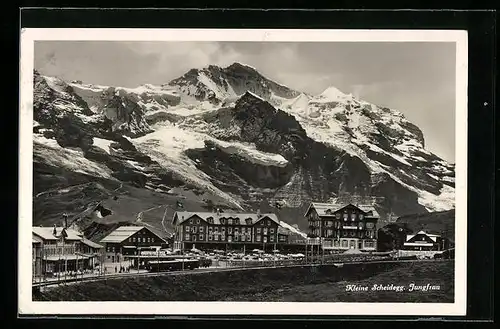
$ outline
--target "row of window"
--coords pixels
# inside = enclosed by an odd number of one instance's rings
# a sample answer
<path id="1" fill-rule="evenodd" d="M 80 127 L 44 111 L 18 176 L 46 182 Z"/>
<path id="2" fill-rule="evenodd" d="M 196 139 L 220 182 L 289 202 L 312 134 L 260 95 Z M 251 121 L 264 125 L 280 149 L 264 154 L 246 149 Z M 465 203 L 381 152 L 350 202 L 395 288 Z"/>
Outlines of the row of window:
<path id="1" fill-rule="evenodd" d="M 241 223 L 240 219 L 236 218 L 234 219 L 230 218 L 224 219 L 226 218 L 220 218 L 219 220 L 221 225 L 241 225 Z M 190 225 L 199 225 L 201 222 L 200 218 L 192 218 L 188 221 Z M 262 220 L 260 223 L 261 226 L 271 226 L 272 221 L 270 220 Z M 207 218 L 207 222 L 211 224 L 214 224 L 214 220 L 212 217 L 208 217 L 210 218 Z M 246 225 L 252 225 L 252 219 L 246 219 L 245 221 Z"/>
<path id="2" fill-rule="evenodd" d="M 367 231 L 355 231 L 357 230 L 344 231 L 343 234 L 339 234 L 339 233 L 329 229 L 330 230 L 325 230 L 321 232 L 319 231 L 321 230 L 312 230 L 311 233 L 315 235 L 320 235 L 320 233 L 325 237 L 335 237 L 339 236 L 346 237 L 373 238 L 375 234 L 373 230 Z"/>
<path id="3" fill-rule="evenodd" d="M 252 242 L 252 237 L 250 236 L 241 235 L 229 236 L 213 234 L 208 234 L 208 241 L 218 241 L 239 242 Z M 193 235 L 187 233 L 184 237 L 186 241 L 205 241 L 205 234 Z M 269 236 L 269 238 L 266 236 L 257 235 L 255 241 L 258 242 L 275 242 L 275 236 Z M 286 237 L 281 235 L 279 241 L 286 241 Z"/>
<path id="4" fill-rule="evenodd" d="M 61 255 L 74 254 L 76 250 L 75 246 L 67 246 L 63 247 L 59 246 L 53 246 L 49 247 L 45 246 L 43 250 L 44 255 L 48 256 L 57 255 Z"/>
<path id="5" fill-rule="evenodd" d="M 234 232 L 235 233 L 250 234 L 252 233 L 252 228 L 248 228 L 244 227 L 240 228 L 236 227 L 235 228 L 231 227 L 227 227 L 227 232 L 230 234 Z M 202 226 L 185 226 L 185 233 L 204 233 L 205 228 Z M 266 227 L 262 228 L 258 227 L 256 229 L 256 233 L 259 234 L 262 232 L 265 234 L 268 234 L 268 228 Z M 219 232 L 219 228 L 220 227 L 208 227 L 208 231 L 209 233 L 214 232 Z M 274 234 L 275 232 L 275 228 L 269 228 L 269 232 L 270 234 Z M 226 232 L 226 227 L 221 227 L 220 232 Z"/>
<path id="6" fill-rule="evenodd" d="M 326 247 L 333 247 L 352 248 L 356 248 L 356 240 L 344 240 L 338 241 L 340 240 L 335 240 L 332 242 L 328 243 L 324 243 L 325 248 Z M 375 246 L 375 242 L 373 241 L 364 241 L 364 243 L 359 245 L 359 247 L 363 248 L 374 248 Z"/>
<path id="7" fill-rule="evenodd" d="M 345 210 L 343 214 L 339 213 L 336 213 L 335 216 L 338 219 L 342 218 L 340 217 L 346 218 L 350 217 L 352 219 L 350 220 L 354 220 L 357 217 L 362 220 L 364 218 L 364 214 L 360 213 L 358 214 L 354 212 L 348 214 L 346 210 Z M 332 210 L 328 210 L 325 212 L 327 215 L 331 215 L 332 214 Z"/>
<path id="8" fill-rule="evenodd" d="M 137 242 L 140 243 L 153 243 L 155 242 L 155 238 L 153 237 L 137 237 L 132 237 L 128 239 L 128 242 L 133 243 Z"/>
<path id="9" fill-rule="evenodd" d="M 312 227 L 320 227 L 322 222 L 324 227 L 333 227 L 336 229 L 340 229 L 342 226 L 341 222 L 335 221 L 309 221 L 309 226 Z M 371 229 L 375 226 L 373 222 L 360 222 L 356 225 L 355 224 L 353 225 L 358 226 L 359 229 L 368 228 L 366 229 Z"/>

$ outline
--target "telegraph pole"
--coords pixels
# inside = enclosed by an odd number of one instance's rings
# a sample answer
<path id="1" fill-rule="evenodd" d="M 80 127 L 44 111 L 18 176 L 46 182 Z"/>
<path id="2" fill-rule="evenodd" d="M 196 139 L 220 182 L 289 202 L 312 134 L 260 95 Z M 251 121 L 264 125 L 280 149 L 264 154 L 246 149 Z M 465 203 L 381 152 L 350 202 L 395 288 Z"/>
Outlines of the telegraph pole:
<path id="1" fill-rule="evenodd" d="M 321 262 L 323 265 L 324 260 L 324 256 L 323 239 L 323 221 L 320 217 L 320 239 L 319 239 L 321 251 Z"/>

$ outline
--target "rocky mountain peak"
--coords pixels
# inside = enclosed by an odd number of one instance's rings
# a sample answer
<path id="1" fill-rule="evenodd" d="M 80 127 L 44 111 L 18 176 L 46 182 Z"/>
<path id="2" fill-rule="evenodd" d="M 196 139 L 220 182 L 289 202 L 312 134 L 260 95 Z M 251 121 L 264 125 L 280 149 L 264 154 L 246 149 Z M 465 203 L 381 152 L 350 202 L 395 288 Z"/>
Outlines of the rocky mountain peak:
<path id="1" fill-rule="evenodd" d="M 249 65 L 238 62 L 234 62 L 234 63 L 226 67 L 225 66 L 225 71 L 230 72 L 238 72 L 250 74 L 260 74 L 255 68 Z"/>

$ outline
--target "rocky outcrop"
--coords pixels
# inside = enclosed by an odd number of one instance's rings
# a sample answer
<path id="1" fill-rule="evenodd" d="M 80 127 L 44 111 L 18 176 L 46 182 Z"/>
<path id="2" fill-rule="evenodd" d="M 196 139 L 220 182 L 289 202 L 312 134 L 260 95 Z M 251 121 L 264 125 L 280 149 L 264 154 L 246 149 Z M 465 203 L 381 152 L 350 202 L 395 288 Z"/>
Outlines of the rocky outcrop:
<path id="1" fill-rule="evenodd" d="M 236 154 L 229 153 L 213 143 L 206 141 L 206 146 L 202 149 L 190 149 L 185 153 L 197 163 L 197 167 L 211 177 L 219 188 L 227 189 L 244 196 L 248 191 L 248 187 L 267 188 L 276 188 L 285 185 L 289 180 L 292 174 L 292 165 L 281 166 L 265 165 L 253 163 L 242 157 Z"/>
<path id="2" fill-rule="evenodd" d="M 143 110 L 137 103 L 133 96 L 120 89 L 116 89 L 111 87 L 105 91 L 103 96 L 104 100 L 104 104 L 101 110 L 105 116 L 107 118 L 113 122 L 112 126 L 112 130 L 125 136 L 136 137 L 144 135 L 152 131 L 145 119 Z"/>

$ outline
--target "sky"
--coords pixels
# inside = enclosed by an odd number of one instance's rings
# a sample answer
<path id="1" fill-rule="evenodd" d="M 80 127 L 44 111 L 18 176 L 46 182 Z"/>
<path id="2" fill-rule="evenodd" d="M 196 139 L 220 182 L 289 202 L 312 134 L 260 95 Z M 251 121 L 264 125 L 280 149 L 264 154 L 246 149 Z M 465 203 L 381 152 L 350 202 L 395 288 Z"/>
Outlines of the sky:
<path id="1" fill-rule="evenodd" d="M 292 42 L 158 42 L 78 41 L 36 41 L 35 46 L 35 67 L 41 74 L 59 77 L 66 80 L 81 80 L 85 83 L 127 87 L 134 87 L 144 84 L 163 84 L 186 73 L 189 69 L 206 67 L 210 64 L 224 66 L 239 62 L 253 66 L 263 75 L 293 89 L 315 95 L 332 86 L 366 101 L 400 111 L 423 131 L 427 149 L 450 162 L 455 163 L 455 44 L 442 42 Z"/>

